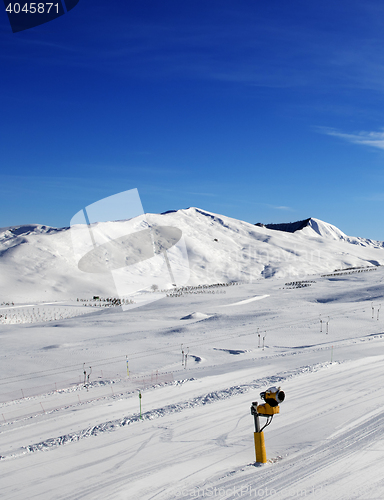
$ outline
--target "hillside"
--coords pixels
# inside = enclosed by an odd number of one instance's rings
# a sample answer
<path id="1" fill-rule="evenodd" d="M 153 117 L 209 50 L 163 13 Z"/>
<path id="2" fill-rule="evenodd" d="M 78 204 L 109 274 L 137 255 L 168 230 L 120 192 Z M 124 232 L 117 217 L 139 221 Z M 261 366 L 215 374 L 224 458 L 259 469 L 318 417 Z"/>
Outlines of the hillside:
<path id="1" fill-rule="evenodd" d="M 376 266 L 384 264 L 384 247 L 382 242 L 347 236 L 335 226 L 313 218 L 291 224 L 259 226 L 195 208 L 189 208 L 163 214 L 147 214 L 146 219 L 151 228 L 173 227 L 181 230 L 189 260 L 190 274 L 188 284 L 204 284 L 235 281 L 250 282 L 272 277 L 290 278 L 354 267 Z M 73 299 L 95 295 L 116 296 L 117 292 L 111 273 L 91 273 L 80 270 L 72 248 L 72 239 L 74 228 L 54 228 L 38 225 L 29 225 L 0 229 L 0 302 L 9 301 L 19 302 Z M 143 230 L 149 226 L 139 219 L 131 221 L 117 221 L 91 224 L 95 234 L 109 234 L 111 240 L 130 231 L 134 223 L 136 230 Z M 145 282 L 144 288 L 149 288 L 152 274 L 156 283 L 156 274 L 161 274 L 161 267 L 152 271 L 148 279 L 144 280 L 145 262 L 140 269 L 132 267 L 126 268 L 125 275 L 135 283 Z M 172 279 L 160 282 L 162 287 L 172 287 Z M 160 256 L 158 260 L 164 266 L 164 259 Z M 167 248 L 166 240 L 161 240 Z"/>

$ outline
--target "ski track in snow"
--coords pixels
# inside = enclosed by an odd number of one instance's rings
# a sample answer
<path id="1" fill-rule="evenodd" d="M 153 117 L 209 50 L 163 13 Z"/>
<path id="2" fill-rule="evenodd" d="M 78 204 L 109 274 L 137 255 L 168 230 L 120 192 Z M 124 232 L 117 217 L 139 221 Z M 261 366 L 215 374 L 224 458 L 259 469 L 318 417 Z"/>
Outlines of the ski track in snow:
<path id="1" fill-rule="evenodd" d="M 325 485 L 328 489 L 349 475 L 348 460 L 363 453 L 369 445 L 380 441 L 384 424 L 384 410 L 379 415 L 375 415 L 353 428 L 342 433 L 337 440 L 332 441 L 332 456 L 330 452 L 330 440 L 326 440 L 310 450 L 288 458 L 282 462 L 278 460 L 268 462 L 276 462 L 272 472 L 270 467 L 259 464 L 249 464 L 248 467 L 233 471 L 225 476 L 189 490 L 190 494 L 183 495 L 183 498 L 196 498 L 196 491 L 208 491 L 215 488 L 229 493 L 220 495 L 221 499 L 237 498 L 238 492 L 248 493 L 247 498 L 253 497 L 249 493 L 249 485 L 254 484 L 254 490 L 259 489 L 255 482 L 255 468 L 257 468 L 257 484 L 262 486 L 259 491 L 272 492 L 268 497 L 273 498 L 286 499 L 307 496 L 314 498 L 329 498 L 323 490 Z M 382 478 L 379 474 L 372 483 L 372 475 L 369 470 L 372 466 L 370 461 L 366 466 L 362 465 L 360 472 L 362 480 L 367 474 L 367 481 L 358 488 L 352 486 L 350 493 L 344 491 L 339 497 L 334 489 L 332 498 L 351 500 L 363 498 L 363 493 L 368 499 L 382 498 L 375 496 L 375 489 L 378 483 L 382 483 Z M 335 466 L 345 462 L 345 467 L 335 474 Z M 168 491 L 167 500 L 180 498 L 180 495 L 170 496 Z M 306 481 L 310 481 L 311 487 L 303 487 Z M 154 496 L 159 499 L 163 497 L 159 494 Z M 247 484 L 248 491 L 243 487 Z M 262 498 L 261 494 L 256 498 Z"/>
<path id="2" fill-rule="evenodd" d="M 248 384 L 243 384 L 216 391 L 211 392 L 180 403 L 169 405 L 143 413 L 141 419 L 139 414 L 135 414 L 131 416 L 126 416 L 120 419 L 111 420 L 79 431 L 48 439 L 41 442 L 22 447 L 20 451 L 8 455 L 0 456 L 0 460 L 24 455 L 28 453 L 47 450 L 70 443 L 76 442 L 89 437 L 98 435 L 102 433 L 114 431 L 131 424 L 139 422 L 141 420 L 151 420 L 199 406 L 210 404 L 236 396 L 264 386 L 272 386 L 280 383 L 299 375 L 316 371 L 328 367 L 331 363 L 320 363 L 312 366 L 306 366 L 269 377 L 255 380 Z"/>

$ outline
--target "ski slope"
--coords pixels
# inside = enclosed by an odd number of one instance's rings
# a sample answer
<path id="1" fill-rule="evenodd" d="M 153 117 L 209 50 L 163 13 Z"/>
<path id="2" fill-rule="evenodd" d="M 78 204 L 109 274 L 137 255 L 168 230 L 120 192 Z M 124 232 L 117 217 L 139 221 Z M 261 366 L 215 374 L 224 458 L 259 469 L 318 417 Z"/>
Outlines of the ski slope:
<path id="1" fill-rule="evenodd" d="M 384 360 L 384 310 L 384 270 L 380 266 L 369 272 L 349 271 L 332 276 L 310 275 L 308 286 L 278 278 L 170 296 L 124 313 L 119 307 L 97 310 L 82 316 L 45 322 L 1 325 L 1 359 L 0 412 L 3 417 L 0 427 L 0 470 L 3 497 L 9 499 L 106 499 L 255 498 L 378 499 L 384 496 L 382 475 L 384 402 L 383 366 Z M 279 413 L 264 432 L 269 463 L 255 466 L 251 401 L 260 400 L 259 393 L 272 385 L 280 385 L 287 395 Z M 92 366 L 89 387 L 84 387 L 83 370 L 89 373 Z M 186 366 L 182 364 L 182 350 L 188 354 Z M 142 395 L 142 419 L 139 406 L 139 389 Z M 129 361 L 129 378 L 126 369 L 126 355 Z"/>

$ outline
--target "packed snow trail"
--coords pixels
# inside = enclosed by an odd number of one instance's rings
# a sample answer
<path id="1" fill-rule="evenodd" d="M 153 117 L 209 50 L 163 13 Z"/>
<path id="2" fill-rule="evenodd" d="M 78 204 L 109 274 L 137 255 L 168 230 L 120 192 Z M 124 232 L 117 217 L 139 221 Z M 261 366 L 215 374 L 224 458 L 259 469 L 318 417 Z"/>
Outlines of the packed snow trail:
<path id="1" fill-rule="evenodd" d="M 266 386 L 278 385 L 293 377 L 306 373 L 316 371 L 329 366 L 329 362 L 312 366 L 307 366 L 287 372 L 282 373 L 266 378 L 255 380 L 248 384 L 244 384 L 236 386 L 232 386 L 225 389 L 208 393 L 189 400 L 169 405 L 146 412 L 141 415 L 137 414 L 101 423 L 88 428 L 54 438 L 50 438 L 39 443 L 24 446 L 18 453 L 12 453 L 8 455 L 3 453 L 0 457 L 2 459 L 24 455 L 26 451 L 31 452 L 41 451 L 71 443 L 106 432 L 111 432 L 125 426 L 145 420 L 150 420 L 174 413 L 178 413 L 188 409 L 211 404 L 223 400 L 257 389 L 261 389 Z"/>
<path id="2" fill-rule="evenodd" d="M 380 474 L 372 473 L 372 462 L 382 462 L 384 458 L 384 439 L 382 430 L 384 425 L 384 409 L 379 414 L 372 416 L 353 428 L 341 433 L 335 439 L 326 439 L 320 444 L 307 452 L 297 453 L 293 456 L 266 466 L 251 464 L 218 479 L 214 479 L 200 486 L 188 487 L 173 496 L 168 494 L 167 499 L 186 498 L 196 498 L 199 491 L 202 498 L 204 490 L 206 497 L 212 496 L 210 492 L 217 490 L 219 498 L 229 499 L 241 497 L 248 498 L 275 498 L 284 499 L 306 497 L 317 499 L 343 499 L 347 500 L 360 499 L 383 499 L 384 481 Z M 152 499 L 160 499 L 162 495 L 154 495 Z"/>
<path id="3" fill-rule="evenodd" d="M 33 418 L 0 423 L 0 454 L 6 458 L 0 461 L 1 493 L 8 500 L 28 498 L 42 500 L 120 500 L 167 500 L 193 496 L 194 489 L 219 485 L 261 487 L 282 485 L 281 494 L 293 499 L 289 486 L 305 488 L 309 499 L 311 486 L 319 499 L 351 500 L 360 488 L 367 489 L 369 499 L 384 498 L 382 475 L 383 445 L 377 430 L 382 428 L 382 409 L 384 404 L 383 363 L 383 314 L 376 320 L 376 313 L 384 300 L 384 269 L 375 272 L 327 279 L 317 278 L 312 287 L 284 290 L 285 281 L 274 280 L 233 287 L 223 295 L 205 295 L 168 298 L 128 314 L 115 310 L 46 325 L 1 325 L 2 348 L 0 368 L 4 383 L 2 393 L 20 390 L 20 380 L 27 390 L 41 384 L 60 382 L 68 379 L 67 369 L 81 377 L 82 367 L 113 362 L 116 373 L 125 369 L 125 354 L 130 355 L 130 371 L 139 377 L 160 369 L 188 382 L 149 389 L 143 392 L 143 420 L 138 419 L 139 401 L 136 393 L 117 395 L 83 404 L 61 408 L 58 412 L 37 414 Z M 249 406 L 268 385 L 281 384 L 287 396 L 272 424 L 264 431 L 269 465 L 254 467 L 253 421 Z M 252 301 L 219 312 L 219 306 L 267 294 L 272 297 L 267 300 Z M 181 345 L 190 347 L 190 354 L 201 360 L 181 367 Z M 265 350 L 258 348 L 257 327 L 267 331 Z M 332 321 L 329 335 L 320 331 L 319 315 Z M 325 368 L 290 377 L 302 367 L 320 365 Z M 210 318 L 182 321 L 194 311 L 200 311 Z M 15 403 L 15 407 L 25 408 L 33 402 L 27 398 Z M 45 402 L 62 396 L 46 393 Z M 225 493 L 228 498 L 237 498 L 236 491 Z"/>
<path id="4" fill-rule="evenodd" d="M 46 453 L 27 453 L 22 457 L 1 461 L 4 474 L 2 487 L 8 499 L 19 498 L 19 474 L 30 476 L 28 498 L 48 498 L 54 489 L 56 499 L 119 499 L 168 500 L 180 498 L 196 498 L 196 488 L 226 487 L 230 492 L 222 498 L 238 498 L 233 492 L 241 486 L 281 491 L 281 498 L 290 498 L 292 488 L 310 491 L 313 487 L 319 498 L 352 499 L 349 493 L 369 483 L 377 488 L 378 499 L 384 492 L 373 456 L 384 457 L 381 435 L 384 415 L 376 403 L 384 396 L 384 385 L 375 386 L 382 373 L 383 356 L 374 356 L 369 359 L 324 366 L 316 371 L 310 369 L 280 376 L 286 380 L 267 379 L 258 381 L 252 392 L 252 385 L 229 386 L 233 391 L 220 391 L 212 398 L 188 401 L 181 411 L 165 407 L 161 418 L 150 419 L 150 413 L 143 422 L 122 427 L 114 432 L 101 432 L 93 438 L 80 440 L 64 446 L 56 445 Z M 253 420 L 248 409 L 260 389 L 259 382 L 263 388 L 270 384 L 281 383 L 288 396 L 272 425 L 265 431 L 267 454 L 272 463 L 258 467 L 254 467 Z M 230 380 L 231 374 L 222 374 L 222 380 Z M 306 411 L 299 411 L 304 397 Z M 60 491 L 56 486 L 59 477 Z M 371 388 L 375 387 L 373 399 Z"/>

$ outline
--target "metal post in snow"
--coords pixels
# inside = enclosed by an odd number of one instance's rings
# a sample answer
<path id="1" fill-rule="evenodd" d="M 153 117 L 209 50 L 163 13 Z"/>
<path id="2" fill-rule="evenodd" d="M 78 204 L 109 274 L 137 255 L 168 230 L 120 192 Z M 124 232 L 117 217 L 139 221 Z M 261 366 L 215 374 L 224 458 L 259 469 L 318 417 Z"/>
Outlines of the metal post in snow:
<path id="1" fill-rule="evenodd" d="M 267 459 L 263 432 L 261 430 L 259 416 L 255 410 L 257 407 L 257 402 L 252 403 L 251 412 L 254 416 L 255 429 L 254 436 L 254 440 L 256 460 L 257 463 L 267 463 Z"/>
<path id="2" fill-rule="evenodd" d="M 184 355 L 184 367 L 186 370 L 187 364 L 187 360 L 189 352 L 189 347 L 187 347 L 187 351 Z"/>

